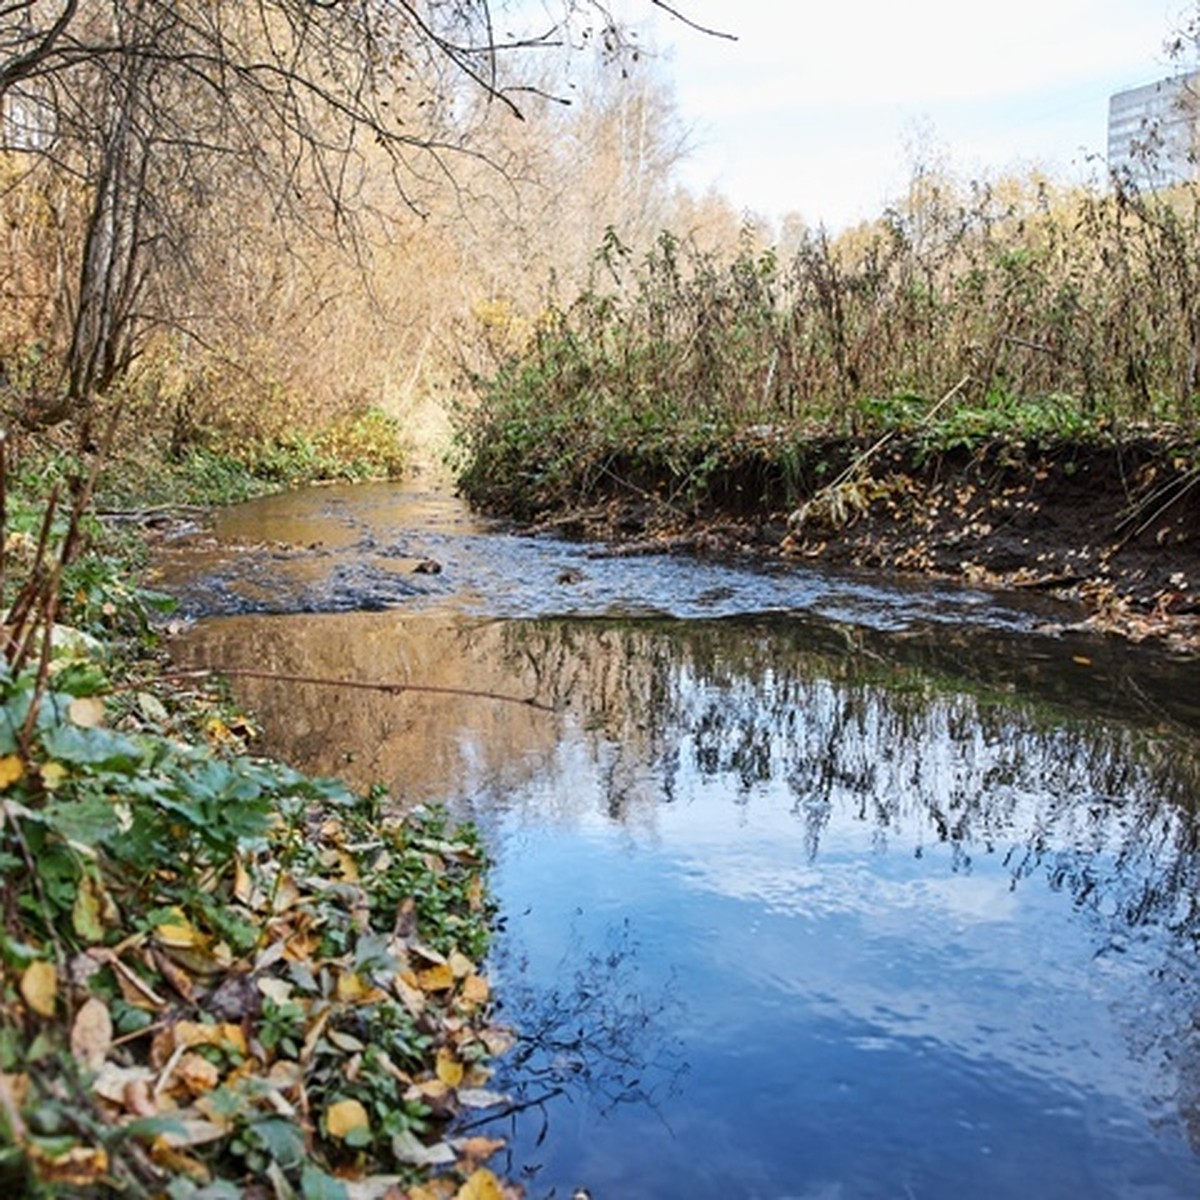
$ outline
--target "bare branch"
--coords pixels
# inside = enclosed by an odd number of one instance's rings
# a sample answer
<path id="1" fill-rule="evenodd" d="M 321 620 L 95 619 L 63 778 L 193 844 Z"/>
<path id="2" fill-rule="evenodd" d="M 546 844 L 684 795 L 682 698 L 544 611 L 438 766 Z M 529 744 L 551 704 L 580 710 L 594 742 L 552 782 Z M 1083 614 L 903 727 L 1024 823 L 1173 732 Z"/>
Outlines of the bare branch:
<path id="1" fill-rule="evenodd" d="M 652 6 L 658 8 L 685 25 L 705 35 L 733 41 L 738 40 L 737 35 L 704 26 L 689 18 L 675 7 L 661 0 L 650 0 Z"/>

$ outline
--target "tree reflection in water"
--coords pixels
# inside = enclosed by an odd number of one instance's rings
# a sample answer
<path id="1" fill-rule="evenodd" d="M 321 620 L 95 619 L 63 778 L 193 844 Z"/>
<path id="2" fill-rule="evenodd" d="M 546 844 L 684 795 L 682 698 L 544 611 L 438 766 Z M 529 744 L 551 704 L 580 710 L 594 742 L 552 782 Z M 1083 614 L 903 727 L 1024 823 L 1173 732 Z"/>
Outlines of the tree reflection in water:
<path id="1" fill-rule="evenodd" d="M 659 898 L 636 891 L 663 841 L 696 856 L 670 868 L 688 877 L 676 900 L 701 906 L 713 895 L 806 928 L 829 913 L 855 934 L 880 915 L 854 892 L 881 863 L 880 888 L 908 887 L 906 903 L 885 919 L 920 924 L 909 934 L 873 926 L 890 955 L 927 954 L 944 978 L 910 985 L 909 1032 L 888 1044 L 942 1045 L 952 1066 L 978 1053 L 1008 1070 L 995 1086 L 1038 1075 L 1053 1094 L 1053 1065 L 1040 1061 L 1036 1031 L 996 1047 L 984 1038 L 1001 1002 L 973 991 L 959 999 L 957 964 L 980 965 L 1000 987 L 1014 974 L 1030 1009 L 1092 987 L 1111 1001 L 1130 1059 L 1155 1077 L 1154 1119 L 1185 1122 L 1200 1151 L 1200 872 L 1195 811 L 1200 785 L 1197 668 L 1086 643 L 948 630 L 899 637 L 786 616 L 717 621 L 606 620 L 478 621 L 390 616 L 222 622 L 199 632 L 192 648 L 198 661 L 477 687 L 554 702 L 559 716 L 455 700 L 294 689 L 272 701 L 265 684 L 237 688 L 264 718 L 267 747 L 306 767 L 360 770 L 360 783 L 382 778 L 409 799 L 447 798 L 492 833 L 502 888 L 517 880 L 531 900 L 509 906 L 495 984 L 523 1038 L 503 1080 L 519 1108 L 509 1119 L 531 1170 L 581 1112 L 656 1111 L 675 1126 L 676 1090 L 697 1091 L 706 1066 L 690 1038 L 706 981 L 664 976 L 661 944 L 646 952 L 640 922 Z M 522 838 L 562 833 L 563 841 L 631 846 L 629 862 L 606 850 L 621 879 L 520 880 L 530 867 Z M 783 993 L 831 1037 L 872 1032 L 876 992 L 857 994 L 831 1018 L 823 1000 L 839 983 L 830 968 L 816 988 L 802 975 L 823 965 L 800 957 L 779 968 L 799 990 Z M 980 905 L 1021 898 L 1044 928 L 1007 927 L 1003 912 L 978 913 L 963 942 L 920 907 L 946 893 L 948 881 L 988 883 L 962 892 Z M 563 923 L 559 903 L 582 906 L 565 942 L 533 945 L 543 924 Z M 946 1002 L 963 1025 L 943 1037 L 912 1017 Z M 786 844 L 760 878 L 745 860 L 766 835 Z M 1071 926 L 1046 916 L 1045 896 L 1067 898 Z M 750 831 L 733 858 L 712 840 Z M 1050 1046 L 1066 1062 L 1070 1029 Z M 982 951 L 990 937 L 1009 939 L 994 957 Z M 889 961 L 865 956 L 859 970 L 886 969 Z M 1060 954 L 1047 936 L 1070 936 Z M 1043 992 L 1036 973 L 1055 975 Z"/>
<path id="2" fill-rule="evenodd" d="M 539 1128 L 532 1141 L 539 1146 L 550 1132 L 549 1102 L 562 1098 L 573 1104 L 584 1099 L 603 1116 L 620 1105 L 632 1105 L 667 1125 L 661 1103 L 676 1093 L 687 1070 L 682 1041 L 673 1029 L 684 1014 L 685 1002 L 677 980 L 650 984 L 639 967 L 640 948 L 627 920 L 609 925 L 599 945 L 594 937 L 574 929 L 551 987 L 541 989 L 525 979 L 526 965 L 518 939 L 508 940 L 502 956 L 491 964 L 504 999 L 500 1019 L 509 1011 L 520 1015 L 517 1044 L 504 1061 L 498 1084 L 511 1098 L 500 1110 L 471 1123 L 469 1128 L 488 1126 L 491 1133 L 507 1126 L 511 1132 L 535 1110 Z M 510 1150 L 509 1175 L 537 1176 L 536 1163 L 512 1161 Z"/>
<path id="3" fill-rule="evenodd" d="M 1143 957 L 1160 997 L 1154 1011 L 1132 1010 L 1122 1016 L 1133 1057 L 1159 1063 L 1175 1094 L 1168 1097 L 1200 1151 L 1200 973 L 1196 959 L 1200 878 L 1195 812 L 1200 766 L 1195 729 L 1154 712 L 1119 721 L 1081 695 L 1074 708 L 1063 707 L 1052 663 L 1038 663 L 1039 688 L 1021 690 L 944 673 L 936 662 L 905 660 L 857 637 L 814 648 L 809 631 L 789 639 L 786 624 L 757 621 L 678 625 L 554 622 L 509 623 L 503 630 L 508 662 L 536 662 L 544 696 L 562 706 L 593 759 L 599 795 L 580 789 L 569 761 L 556 764 L 561 777 L 536 789 L 576 805 L 575 819 L 596 818 L 634 830 L 654 830 L 657 812 L 679 803 L 680 770 L 721 785 L 738 806 L 784 782 L 808 864 L 818 864 L 831 822 L 868 826 L 876 852 L 904 846 L 919 858 L 935 845 L 949 849 L 952 872 L 969 876 L 982 856 L 1004 863 L 1011 891 L 1041 882 L 1066 895 L 1091 929 L 1096 954 Z M 605 1030 L 611 996 L 586 996 L 599 1030 Z M 502 807 L 522 801 L 491 792 L 484 804 Z M 1068 676 L 1078 665 L 1066 654 L 1057 671 Z"/>

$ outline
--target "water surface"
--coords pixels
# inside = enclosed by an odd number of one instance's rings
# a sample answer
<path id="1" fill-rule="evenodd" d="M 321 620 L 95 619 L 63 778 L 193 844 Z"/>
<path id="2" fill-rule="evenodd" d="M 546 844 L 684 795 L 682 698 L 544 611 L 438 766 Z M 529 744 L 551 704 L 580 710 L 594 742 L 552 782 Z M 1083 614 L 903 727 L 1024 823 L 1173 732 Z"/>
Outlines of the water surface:
<path id="1" fill-rule="evenodd" d="M 493 853 L 501 922 L 491 966 L 504 1017 L 523 1033 L 496 1081 L 513 1099 L 512 1113 L 483 1113 L 481 1130 L 510 1138 L 501 1166 L 538 1197 L 564 1197 L 583 1184 L 595 1197 L 1193 1197 L 1200 1194 L 1200 1066 L 1195 799 L 1200 772 L 1197 667 L 1048 626 L 1055 613 L 980 592 L 694 560 L 594 558 L 587 547 L 508 534 L 441 498 L 374 487 L 310 492 L 235 509 L 210 544 L 180 548 L 166 564 L 168 582 L 198 621 L 177 648 L 184 661 L 532 696 L 556 711 L 471 696 L 368 693 L 242 680 L 237 689 L 262 717 L 267 745 L 303 767 L 386 783 L 407 803 L 443 800 L 481 823 Z M 413 573 L 428 558 L 441 572 Z"/>

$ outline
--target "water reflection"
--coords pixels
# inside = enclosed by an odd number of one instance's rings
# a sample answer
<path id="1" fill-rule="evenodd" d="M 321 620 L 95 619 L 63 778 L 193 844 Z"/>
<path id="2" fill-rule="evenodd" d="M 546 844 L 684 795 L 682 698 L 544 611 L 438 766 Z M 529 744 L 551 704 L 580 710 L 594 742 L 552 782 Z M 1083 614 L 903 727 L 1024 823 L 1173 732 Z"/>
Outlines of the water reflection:
<path id="1" fill-rule="evenodd" d="M 565 1195 L 584 1182 L 599 1196 L 1193 1196 L 1200 1193 L 1200 1168 L 1187 1141 L 1200 1142 L 1197 800 L 1200 778 L 1193 665 L 1127 662 L 1056 642 L 898 638 L 782 617 L 703 622 L 581 620 L 479 621 L 389 615 L 227 620 L 201 624 L 180 651 L 194 662 L 529 694 L 556 706 L 555 714 L 479 699 L 355 693 L 246 681 L 237 688 L 265 719 L 269 747 L 310 768 L 384 780 L 408 801 L 449 798 L 484 825 L 498 860 L 495 881 L 506 919 L 493 963 L 507 1015 L 526 1035 L 500 1081 L 512 1092 L 510 1168 L 527 1176 L 533 1196 Z"/>

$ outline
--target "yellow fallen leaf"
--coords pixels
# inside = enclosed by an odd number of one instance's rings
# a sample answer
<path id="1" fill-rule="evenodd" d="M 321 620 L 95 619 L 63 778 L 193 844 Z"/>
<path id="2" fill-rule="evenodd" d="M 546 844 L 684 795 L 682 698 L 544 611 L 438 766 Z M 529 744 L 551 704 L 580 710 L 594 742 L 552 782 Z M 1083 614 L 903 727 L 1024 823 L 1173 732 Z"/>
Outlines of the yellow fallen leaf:
<path id="1" fill-rule="evenodd" d="M 395 976 L 392 982 L 393 989 L 410 1014 L 419 1017 L 424 1011 L 426 1004 L 425 994 L 417 987 L 415 975 L 411 971 L 407 970 Z"/>
<path id="2" fill-rule="evenodd" d="M 456 950 L 450 955 L 448 962 L 456 979 L 463 979 L 474 971 L 474 965 L 471 960 Z"/>
<path id="3" fill-rule="evenodd" d="M 197 1158 L 170 1144 L 163 1138 L 158 1138 L 152 1145 L 150 1151 L 151 1158 L 155 1163 L 175 1176 L 186 1176 L 198 1183 L 205 1184 L 211 1181 L 211 1173 L 206 1165 Z"/>
<path id="4" fill-rule="evenodd" d="M 23 762 L 20 756 L 15 754 L 0 757 L 0 790 L 6 789 L 24 776 L 25 771 Z"/>
<path id="5" fill-rule="evenodd" d="M 204 732 L 210 741 L 219 744 L 227 743 L 233 740 L 233 735 L 228 725 L 218 717 L 209 717 L 204 726 Z"/>
<path id="6" fill-rule="evenodd" d="M 173 920 L 155 926 L 155 939 L 163 946 L 180 949 L 201 949 L 206 947 L 211 940 L 208 935 L 196 929 L 179 910 L 174 910 Z"/>
<path id="7" fill-rule="evenodd" d="M 472 1005 L 481 1005 L 488 1001 L 490 994 L 490 988 L 486 979 L 476 974 L 469 974 L 463 983 L 461 993 L 462 999 Z"/>
<path id="8" fill-rule="evenodd" d="M 102 1148 L 84 1147 L 74 1147 L 59 1155 L 52 1155 L 39 1145 L 31 1142 L 25 1148 L 38 1179 L 43 1183 L 78 1188 L 85 1188 L 100 1182 L 107 1173 L 109 1162 L 106 1151 Z"/>
<path id="9" fill-rule="evenodd" d="M 455 980 L 453 971 L 449 964 L 442 963 L 432 966 L 417 973 L 417 981 L 420 988 L 426 993 L 449 990 L 453 987 Z"/>
<path id="10" fill-rule="evenodd" d="M 359 869 L 356 861 L 351 854 L 339 848 L 336 853 L 336 860 L 345 881 L 356 884 L 360 879 Z"/>
<path id="11" fill-rule="evenodd" d="M 51 761 L 41 764 L 39 769 L 42 785 L 47 791 L 53 791 L 61 787 L 67 778 L 69 773 L 67 768 L 58 762 Z"/>
<path id="12" fill-rule="evenodd" d="M 476 1166 L 505 1147 L 506 1143 L 505 1139 L 497 1139 L 480 1136 L 475 1136 L 453 1141 L 453 1145 L 460 1155 L 465 1164 Z"/>
<path id="13" fill-rule="evenodd" d="M 368 1115 L 363 1105 L 356 1099 L 346 1099 L 335 1103 L 326 1110 L 325 1121 L 327 1131 L 330 1136 L 341 1140 L 356 1129 L 370 1129 L 370 1124 Z"/>
<path id="14" fill-rule="evenodd" d="M 443 1046 L 438 1051 L 436 1061 L 436 1076 L 450 1088 L 456 1087 L 461 1083 L 464 1072 L 464 1066 L 448 1047 Z"/>
<path id="15" fill-rule="evenodd" d="M 479 1168 L 468 1178 L 455 1195 L 455 1200 L 504 1200 L 504 1195 L 499 1182 L 494 1174 L 485 1168 Z"/>
<path id="16" fill-rule="evenodd" d="M 357 973 L 351 972 L 343 972 L 338 977 L 336 987 L 337 1000 L 346 1003 L 351 1003 L 361 1000 L 367 993 L 368 987 Z"/>
<path id="17" fill-rule="evenodd" d="M 239 1025 L 229 1022 L 218 1024 L 208 1024 L 184 1020 L 180 1020 L 173 1028 L 173 1043 L 175 1048 L 193 1048 L 199 1046 L 211 1046 L 219 1048 L 232 1049 L 243 1055 L 249 1051 L 244 1031 Z"/>
<path id="18" fill-rule="evenodd" d="M 72 723 L 83 728 L 95 728 L 103 723 L 105 712 L 104 702 L 100 697 L 94 696 L 87 697 L 75 697 L 68 706 L 68 716 Z"/>
<path id="19" fill-rule="evenodd" d="M 102 942 L 105 935 L 104 917 L 106 906 L 102 885 L 91 875 L 84 874 L 77 889 L 72 909 L 72 925 L 76 933 L 87 942 L 94 943 Z"/>
<path id="20" fill-rule="evenodd" d="M 71 1052 L 84 1068 L 91 1072 L 97 1072 L 104 1063 L 112 1044 L 113 1034 L 113 1023 L 108 1008 L 99 997 L 91 997 L 82 1006 L 76 1016 L 70 1035 Z"/>
<path id="21" fill-rule="evenodd" d="M 220 1071 L 215 1065 L 197 1053 L 186 1053 L 179 1060 L 171 1077 L 173 1085 L 177 1085 L 193 1096 L 198 1096 L 215 1089 L 221 1081 Z"/>
<path id="22" fill-rule="evenodd" d="M 30 964 L 23 972 L 20 983 L 21 994 L 28 1006 L 35 1012 L 44 1017 L 52 1017 L 55 1012 L 57 987 L 57 971 L 54 964 L 46 961 L 37 961 Z"/>

